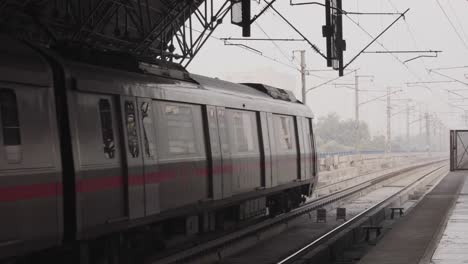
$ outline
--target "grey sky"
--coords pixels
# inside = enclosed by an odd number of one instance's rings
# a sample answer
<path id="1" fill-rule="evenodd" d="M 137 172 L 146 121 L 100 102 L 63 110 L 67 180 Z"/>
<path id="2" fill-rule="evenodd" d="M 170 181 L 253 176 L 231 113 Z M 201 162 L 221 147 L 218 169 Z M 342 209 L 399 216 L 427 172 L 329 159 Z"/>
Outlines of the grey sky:
<path id="1" fill-rule="evenodd" d="M 417 60 L 404 64 L 402 62 L 417 55 L 364 54 L 353 63 L 350 68 L 359 68 L 359 75 L 375 75 L 374 83 L 362 78 L 360 88 L 368 90 L 382 90 L 389 86 L 398 86 L 404 90 L 393 98 L 412 98 L 413 104 L 422 103 L 418 108 L 435 112 L 450 128 L 462 128 L 460 114 L 453 114 L 461 110 L 447 106 L 448 99 L 458 97 L 450 94 L 443 89 L 456 90 L 457 93 L 468 95 L 468 86 L 458 83 L 427 85 L 431 91 L 423 87 L 408 87 L 404 84 L 408 82 L 439 80 L 449 80 L 436 74 L 428 74 L 425 68 L 436 68 L 468 65 L 468 2 L 464 0 L 438 0 L 456 28 L 463 42 L 458 36 L 444 15 L 436 0 L 344 0 L 343 8 L 348 11 L 375 12 L 388 12 L 403 11 L 407 8 L 411 8 L 405 20 L 401 20 L 379 40 L 388 50 L 443 50 L 438 58 L 429 58 Z M 224 46 L 222 42 L 212 37 L 189 67 L 189 71 L 235 82 L 260 82 L 291 90 L 300 98 L 300 74 L 294 67 L 299 67 L 299 60 L 290 61 L 294 49 L 305 49 L 307 53 L 307 65 L 309 69 L 325 69 L 326 62 L 304 42 L 277 42 L 277 48 L 272 42 L 238 42 L 260 50 L 264 55 L 282 62 L 278 63 L 238 47 Z M 354 91 L 327 85 L 308 93 L 308 104 L 319 118 L 330 112 L 336 112 L 344 118 L 354 118 Z M 325 41 L 321 35 L 321 28 L 324 23 L 324 9 L 318 6 L 290 6 L 287 0 L 278 0 L 275 7 L 295 25 L 315 44 L 325 51 Z M 270 10 L 252 26 L 252 37 L 265 37 L 262 29 L 272 38 L 296 38 L 300 37 Z M 344 34 L 348 49 L 345 54 L 345 61 L 348 61 L 372 39 L 348 18 L 344 16 Z M 361 118 L 369 123 L 374 134 L 384 134 L 386 122 L 386 102 L 378 101 L 361 106 Z M 372 35 L 376 36 L 397 17 L 395 16 L 351 16 L 352 19 Z M 230 24 L 229 14 L 223 24 L 214 32 L 214 37 L 241 37 L 241 29 Z M 308 88 L 338 76 L 337 72 L 320 72 L 307 77 Z M 401 134 L 405 129 L 405 114 L 400 114 L 393 117 L 393 134 Z M 442 73 L 467 82 L 468 69 L 441 71 Z M 378 91 L 361 93 L 361 102 L 382 95 Z M 404 109 L 404 101 L 394 101 L 394 112 L 399 112 Z M 335 82 L 340 83 L 354 83 L 354 75 L 350 75 Z M 379 44 L 375 43 L 369 50 L 384 50 Z M 412 134 L 420 129 L 414 123 Z M 468 106 L 468 101 L 457 104 L 464 105 Z M 258 8 L 258 4 L 253 3 L 254 8 Z M 457 90 L 466 88 L 466 92 Z M 419 117 L 413 116 L 413 121 Z"/>

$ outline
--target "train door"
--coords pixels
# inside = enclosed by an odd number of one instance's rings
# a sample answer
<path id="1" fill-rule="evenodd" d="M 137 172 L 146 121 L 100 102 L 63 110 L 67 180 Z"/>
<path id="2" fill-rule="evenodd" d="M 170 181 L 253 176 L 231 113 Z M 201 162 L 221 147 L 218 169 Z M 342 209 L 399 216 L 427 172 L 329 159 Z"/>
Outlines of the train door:
<path id="1" fill-rule="evenodd" d="M 270 140 L 270 136 L 268 120 L 268 114 L 265 112 L 261 112 L 260 115 L 261 142 L 262 157 L 263 169 L 263 183 L 262 187 L 269 188 L 273 187 L 272 171 L 272 154 Z"/>
<path id="2" fill-rule="evenodd" d="M 305 177 L 301 179 L 308 179 L 313 177 L 313 141 L 311 125 L 309 119 L 302 117 L 298 117 L 301 123 L 300 129 L 300 133 L 302 133 L 303 140 L 301 152 L 301 163 L 304 168 L 303 170 Z"/>
<path id="3" fill-rule="evenodd" d="M 304 132 L 304 124 L 303 122 L 304 118 L 300 117 L 295 117 L 296 129 L 297 142 L 299 158 L 298 160 L 299 170 L 299 178 L 301 181 L 305 180 L 309 178 L 308 169 L 309 163 L 307 159 L 308 158 L 307 156 L 310 150 L 310 148 L 308 144 L 308 141 Z"/>
<path id="4" fill-rule="evenodd" d="M 123 156 L 126 162 L 122 162 L 125 176 L 127 181 L 126 188 L 127 186 L 128 212 L 129 219 L 132 219 L 144 216 L 145 208 L 144 185 L 145 181 L 143 171 L 143 158 L 140 141 L 139 113 L 136 99 L 133 97 L 122 96 L 120 100 L 122 124 L 123 138 L 122 142 L 124 146 L 122 149 L 124 152 Z"/>
<path id="5" fill-rule="evenodd" d="M 143 171 L 142 171 L 144 186 L 145 210 L 145 214 L 149 215 L 157 213 L 160 211 L 159 198 L 159 183 L 157 182 L 158 178 L 157 154 L 156 149 L 156 136 L 154 124 L 155 117 L 152 108 L 152 99 L 137 98 L 137 106 L 139 114 L 140 126 L 140 136 L 142 144 Z"/>
<path id="6" fill-rule="evenodd" d="M 312 163 L 312 173 L 313 177 L 319 176 L 318 175 L 319 172 L 318 167 L 319 169 L 318 159 L 317 146 L 313 129 L 313 119 L 309 118 L 307 118 L 307 126 L 309 133 L 309 134 L 311 141 L 311 157 L 310 159 Z"/>
<path id="7" fill-rule="evenodd" d="M 271 187 L 274 187 L 278 185 L 278 183 L 279 173 L 277 168 L 279 159 L 278 158 L 278 150 L 276 142 L 275 133 L 275 129 L 273 121 L 273 114 L 271 113 L 267 113 L 267 127 L 269 136 L 270 148 L 271 156 L 270 160 L 271 164 Z"/>
<path id="8" fill-rule="evenodd" d="M 72 131 L 75 145 L 74 149 L 76 157 L 75 164 L 77 187 L 77 215 L 79 232 L 83 232 L 78 236 L 91 236 L 95 234 L 106 232 L 107 225 L 126 220 L 127 214 L 125 179 L 122 172 L 121 145 L 119 123 L 119 117 L 117 113 L 119 102 L 114 100 L 113 96 L 79 92 L 74 94 L 75 98 L 70 98 L 71 110 Z"/>
<path id="9" fill-rule="evenodd" d="M 292 182 L 299 179 L 298 152 L 297 126 L 297 122 L 293 116 L 273 114 L 273 131 L 276 153 L 276 161 L 277 183 L 280 184 L 284 184 Z"/>
<path id="10" fill-rule="evenodd" d="M 211 164 L 210 162 L 211 170 L 210 180 L 211 188 L 211 196 L 214 200 L 218 200 L 222 198 L 223 186 L 222 177 L 223 179 L 223 171 L 221 153 L 221 148 L 220 141 L 218 124 L 216 106 L 207 106 L 206 109 L 208 127 L 209 137 L 210 154 Z"/>
<path id="11" fill-rule="evenodd" d="M 224 107 L 216 107 L 217 117 L 218 122 L 219 136 L 221 147 L 221 157 L 222 179 L 222 183 L 223 189 L 222 187 L 223 198 L 232 196 L 232 175 L 233 167 L 229 141 L 229 132 L 227 128 L 227 123 L 225 109 Z"/>

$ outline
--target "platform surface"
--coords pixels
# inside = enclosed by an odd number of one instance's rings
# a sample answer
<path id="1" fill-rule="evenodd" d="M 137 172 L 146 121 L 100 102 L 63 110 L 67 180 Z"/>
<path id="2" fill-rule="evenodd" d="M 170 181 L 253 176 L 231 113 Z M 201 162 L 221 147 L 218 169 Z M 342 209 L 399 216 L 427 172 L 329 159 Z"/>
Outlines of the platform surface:
<path id="1" fill-rule="evenodd" d="M 464 187 L 462 191 L 468 190 L 468 187 L 464 186 L 465 178 L 468 177 L 468 172 L 451 172 L 429 193 L 411 210 L 411 212 L 398 222 L 395 225 L 359 263 L 362 264 L 418 264 L 429 256 L 428 261 L 437 245 L 440 234 L 444 229 L 447 218 L 455 204 L 459 196 L 460 190 Z M 449 263 L 447 262 L 438 262 L 441 263 Z"/>
<path id="2" fill-rule="evenodd" d="M 449 218 L 441 239 L 431 260 L 431 263 L 436 264 L 455 264 L 468 263 L 468 181 L 465 181 L 462 189 L 459 194 L 456 204 Z M 467 171 L 465 175 L 468 175 Z"/>

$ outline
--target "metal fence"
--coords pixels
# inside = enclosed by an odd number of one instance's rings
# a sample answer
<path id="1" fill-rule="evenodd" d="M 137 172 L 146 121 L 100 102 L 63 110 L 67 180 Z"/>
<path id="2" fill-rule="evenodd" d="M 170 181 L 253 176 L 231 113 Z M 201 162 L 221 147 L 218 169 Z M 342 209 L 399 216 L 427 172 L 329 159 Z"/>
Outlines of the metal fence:
<path id="1" fill-rule="evenodd" d="M 318 155 L 319 158 L 325 158 L 329 156 L 348 156 L 360 154 L 364 155 L 375 154 L 381 154 L 386 152 L 384 151 L 362 151 L 358 152 L 352 151 L 348 151 L 344 152 L 319 152 Z"/>
<path id="2" fill-rule="evenodd" d="M 468 170 L 468 130 L 450 130 L 450 171 L 461 170 Z"/>
<path id="3" fill-rule="evenodd" d="M 317 153 L 318 157 L 321 158 L 325 158 L 329 156 L 344 156 L 359 155 L 357 154 L 364 155 L 379 154 L 383 154 L 386 152 L 383 150 L 361 150 L 363 151 L 356 152 L 356 151 L 336 152 L 321 152 Z M 407 153 L 409 153 L 406 151 L 393 151 L 392 154 Z M 415 151 L 417 152 L 409 152 L 412 153 L 419 153 L 419 151 Z"/>

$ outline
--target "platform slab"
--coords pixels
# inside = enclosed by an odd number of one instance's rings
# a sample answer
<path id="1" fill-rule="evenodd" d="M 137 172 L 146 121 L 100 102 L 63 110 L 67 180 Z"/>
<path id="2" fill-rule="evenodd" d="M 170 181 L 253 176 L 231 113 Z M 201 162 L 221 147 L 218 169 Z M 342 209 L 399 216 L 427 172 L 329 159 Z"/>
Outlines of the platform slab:
<path id="1" fill-rule="evenodd" d="M 455 206 L 451 214 L 439 243 L 432 258 L 431 263 L 436 264 L 455 264 L 468 263 L 468 189 L 468 181 L 466 181 L 460 193 Z"/>
<path id="2" fill-rule="evenodd" d="M 465 178 L 468 177 L 468 172 L 450 172 L 438 185 L 417 204 L 415 208 L 395 225 L 359 263 L 362 264 L 417 264 L 427 256 L 436 245 L 438 236 L 442 230 L 446 220 L 460 193 L 464 186 Z"/>

